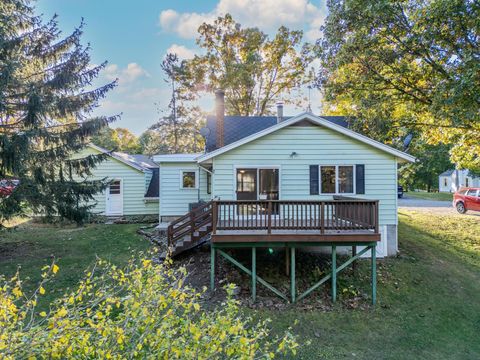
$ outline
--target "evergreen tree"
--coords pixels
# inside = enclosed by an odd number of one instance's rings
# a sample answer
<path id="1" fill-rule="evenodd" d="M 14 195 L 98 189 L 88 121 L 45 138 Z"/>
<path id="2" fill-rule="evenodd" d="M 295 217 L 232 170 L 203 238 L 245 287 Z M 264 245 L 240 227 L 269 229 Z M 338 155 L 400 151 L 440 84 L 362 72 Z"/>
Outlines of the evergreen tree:
<path id="1" fill-rule="evenodd" d="M 105 187 L 105 181 L 74 181 L 75 178 L 90 175 L 90 169 L 104 159 L 104 155 L 79 158 L 73 156 L 89 142 L 91 137 L 117 117 L 91 117 L 91 112 L 111 88 L 115 87 L 115 81 L 99 88 L 92 88 L 92 82 L 105 65 L 91 66 L 88 46 L 81 46 L 81 39 L 83 23 L 68 36 L 62 37 L 55 17 L 46 23 L 34 13 L 34 7 L 30 0 L 1 0 L 0 5 L 0 179 L 20 180 L 12 195 L 0 197 L 0 221 L 31 211 L 36 214 L 43 214 L 49 220 L 56 216 L 80 223 L 86 218 L 91 207 L 87 202 L 93 199 L 93 195 Z"/>

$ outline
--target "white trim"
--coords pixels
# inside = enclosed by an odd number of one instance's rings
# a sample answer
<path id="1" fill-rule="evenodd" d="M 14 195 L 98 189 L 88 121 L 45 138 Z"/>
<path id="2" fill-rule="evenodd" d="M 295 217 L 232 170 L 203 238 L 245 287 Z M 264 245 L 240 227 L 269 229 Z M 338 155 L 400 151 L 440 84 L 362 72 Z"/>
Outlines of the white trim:
<path id="1" fill-rule="evenodd" d="M 343 196 L 356 195 L 356 164 L 320 164 L 319 166 L 318 164 L 319 184 L 319 195 L 329 195 L 336 196 L 334 195 Z M 354 168 L 353 169 L 353 192 L 351 193 L 340 193 L 339 190 L 339 167 L 348 167 L 346 166 Z M 321 172 L 321 167 L 335 167 L 335 193 L 323 193 L 322 191 Z"/>
<path id="2" fill-rule="evenodd" d="M 198 168 L 181 168 L 180 171 L 180 181 L 179 186 L 180 190 L 198 190 L 199 188 L 199 173 Z M 195 175 L 195 187 L 183 187 L 183 173 L 185 172 L 193 172 Z"/>
<path id="3" fill-rule="evenodd" d="M 124 183 L 123 178 L 119 178 L 115 177 L 116 178 L 111 178 L 110 181 L 120 181 L 120 185 L 121 205 L 121 210 L 119 213 L 115 213 L 109 212 L 109 201 L 110 189 L 110 185 L 106 188 L 105 197 L 105 215 L 108 216 L 119 216 L 124 214 Z"/>
<path id="4" fill-rule="evenodd" d="M 252 141 L 286 127 L 306 119 L 312 122 L 343 134 L 347 136 L 367 144 L 378 149 L 388 153 L 394 156 L 409 162 L 415 162 L 416 158 L 410 155 L 381 143 L 358 133 L 331 122 L 323 118 L 314 115 L 310 113 L 303 113 L 258 132 L 218 149 L 195 158 L 197 162 L 203 162 Z"/>

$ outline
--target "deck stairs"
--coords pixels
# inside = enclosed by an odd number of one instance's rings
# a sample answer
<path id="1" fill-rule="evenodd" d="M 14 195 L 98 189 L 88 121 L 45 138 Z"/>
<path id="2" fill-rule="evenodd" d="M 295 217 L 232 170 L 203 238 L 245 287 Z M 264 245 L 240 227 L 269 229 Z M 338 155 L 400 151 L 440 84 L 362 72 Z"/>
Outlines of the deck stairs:
<path id="1" fill-rule="evenodd" d="M 164 253 L 161 257 L 165 257 L 168 255 L 173 258 L 208 241 L 209 241 L 212 230 L 212 202 L 208 202 L 193 209 L 183 216 L 171 222 L 167 228 L 167 236 L 168 254 Z"/>

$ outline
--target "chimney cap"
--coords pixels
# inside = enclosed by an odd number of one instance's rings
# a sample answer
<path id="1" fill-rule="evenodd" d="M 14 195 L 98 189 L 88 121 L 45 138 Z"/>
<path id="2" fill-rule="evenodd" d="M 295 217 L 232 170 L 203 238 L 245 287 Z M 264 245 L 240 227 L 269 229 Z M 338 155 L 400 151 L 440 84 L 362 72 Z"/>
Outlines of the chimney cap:
<path id="1" fill-rule="evenodd" d="M 215 93 L 217 96 L 220 95 L 225 95 L 225 91 L 221 88 L 217 88 L 215 91 Z"/>
<path id="2" fill-rule="evenodd" d="M 276 105 L 279 106 L 283 106 L 284 104 L 285 103 L 281 100 L 280 100 L 276 102 Z"/>

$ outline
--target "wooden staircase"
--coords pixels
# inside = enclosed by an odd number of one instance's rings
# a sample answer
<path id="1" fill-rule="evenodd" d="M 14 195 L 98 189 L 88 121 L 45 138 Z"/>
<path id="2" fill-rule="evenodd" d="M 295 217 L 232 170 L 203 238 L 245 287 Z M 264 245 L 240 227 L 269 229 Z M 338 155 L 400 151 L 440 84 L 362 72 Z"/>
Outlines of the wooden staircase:
<path id="1" fill-rule="evenodd" d="M 170 223 L 167 229 L 168 246 L 169 256 L 172 258 L 207 241 L 212 231 L 212 218 L 213 202 L 211 201 L 193 209 L 193 210 Z"/>

